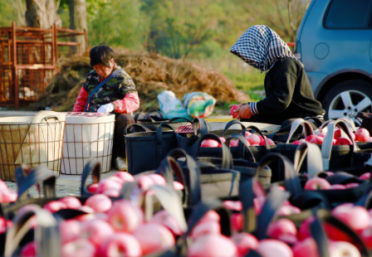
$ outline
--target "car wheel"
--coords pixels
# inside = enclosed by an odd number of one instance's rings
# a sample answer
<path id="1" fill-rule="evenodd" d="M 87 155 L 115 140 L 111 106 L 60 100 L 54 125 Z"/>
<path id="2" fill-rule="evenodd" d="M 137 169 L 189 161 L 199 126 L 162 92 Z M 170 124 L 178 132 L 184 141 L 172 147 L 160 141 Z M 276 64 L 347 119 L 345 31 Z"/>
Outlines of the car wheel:
<path id="1" fill-rule="evenodd" d="M 348 80 L 337 84 L 327 93 L 322 103 L 324 108 L 326 112 L 325 117 L 326 120 L 331 119 L 336 119 L 342 117 L 348 117 L 354 120 L 355 124 L 360 124 L 356 118 L 357 112 L 366 112 L 371 113 L 372 107 L 372 85 L 367 82 L 359 80 Z"/>

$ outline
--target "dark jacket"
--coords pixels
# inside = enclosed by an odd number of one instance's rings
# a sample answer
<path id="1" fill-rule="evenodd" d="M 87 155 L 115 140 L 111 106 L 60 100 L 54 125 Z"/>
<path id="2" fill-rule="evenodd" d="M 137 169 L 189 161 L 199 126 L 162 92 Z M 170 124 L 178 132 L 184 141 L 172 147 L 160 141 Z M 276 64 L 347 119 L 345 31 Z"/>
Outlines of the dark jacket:
<path id="1" fill-rule="evenodd" d="M 300 62 L 293 58 L 286 57 L 277 60 L 273 66 L 266 75 L 264 85 L 266 94 L 266 98 L 256 103 L 252 109 L 252 113 L 255 115 L 269 116 L 274 115 L 278 118 L 285 120 L 291 118 L 303 118 L 309 116 L 316 116 L 325 114 L 320 102 L 315 99 L 312 90 L 309 80 Z"/>

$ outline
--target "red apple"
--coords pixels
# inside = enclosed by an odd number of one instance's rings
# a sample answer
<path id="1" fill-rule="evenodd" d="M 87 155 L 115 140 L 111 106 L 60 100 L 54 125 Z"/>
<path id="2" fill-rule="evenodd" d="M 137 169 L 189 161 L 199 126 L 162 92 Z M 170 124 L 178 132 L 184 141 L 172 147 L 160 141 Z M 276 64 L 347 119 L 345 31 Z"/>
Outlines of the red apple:
<path id="1" fill-rule="evenodd" d="M 119 171 L 115 173 L 114 176 L 119 177 L 122 181 L 123 183 L 128 182 L 132 182 L 134 181 L 134 177 L 130 174 L 127 172 L 123 171 Z"/>
<path id="2" fill-rule="evenodd" d="M 292 257 L 293 255 L 291 248 L 286 244 L 280 241 L 273 239 L 265 239 L 260 241 L 258 248 L 256 249 L 259 254 L 263 257 L 271 257 L 275 256 L 288 257 Z"/>
<path id="3" fill-rule="evenodd" d="M 100 247 L 99 251 L 100 255 L 98 255 L 104 257 L 123 256 L 142 256 L 142 251 L 139 243 L 135 237 L 129 234 L 125 233 L 116 233 L 107 238 L 106 240 Z"/>
<path id="4" fill-rule="evenodd" d="M 0 180 L 0 190 L 4 189 L 8 189 L 8 187 L 6 183 L 2 180 Z"/>
<path id="5" fill-rule="evenodd" d="M 357 183 L 349 183 L 344 186 L 349 189 L 350 188 L 354 188 L 359 187 L 359 184 Z"/>
<path id="6" fill-rule="evenodd" d="M 369 220 L 370 220 L 368 211 L 363 207 L 359 206 L 355 206 L 352 204 L 346 203 L 348 204 L 343 204 L 339 206 L 332 210 L 332 215 L 339 219 L 349 226 L 351 228 L 357 232 L 361 230 L 365 229 L 369 227 Z"/>
<path id="7" fill-rule="evenodd" d="M 231 226 L 233 231 L 238 232 L 242 230 L 243 228 L 243 215 L 240 213 L 234 213 L 232 214 L 231 215 Z"/>
<path id="8" fill-rule="evenodd" d="M 352 141 L 351 143 L 350 139 L 346 138 L 343 138 L 341 137 L 337 139 L 335 143 L 335 145 L 352 145 Z"/>
<path id="9" fill-rule="evenodd" d="M 346 186 L 339 184 L 333 184 L 335 185 L 330 185 L 332 186 L 328 189 L 333 190 L 341 190 L 346 189 Z"/>
<path id="10" fill-rule="evenodd" d="M 295 145 L 299 145 L 303 142 L 307 142 L 306 141 L 305 139 L 299 139 L 301 140 L 297 140 L 293 141 L 294 146 Z"/>
<path id="11" fill-rule="evenodd" d="M 111 200 L 108 196 L 101 194 L 97 194 L 88 198 L 85 203 L 85 206 L 89 206 L 90 207 L 96 212 L 106 212 L 111 209 L 112 205 L 112 201 Z"/>
<path id="12" fill-rule="evenodd" d="M 329 244 L 329 248 L 330 256 L 333 257 L 346 257 L 344 256 L 351 257 L 361 257 L 361 255 L 358 249 L 352 244 L 347 242 L 335 241 L 330 241 Z"/>
<path id="13" fill-rule="evenodd" d="M 248 233 L 237 233 L 239 234 L 234 234 L 231 238 L 231 239 L 237 247 L 238 255 L 238 257 L 242 257 L 246 255 L 249 251 L 251 249 L 257 249 L 257 248 L 259 244 L 258 240 L 252 235 Z"/>
<path id="14" fill-rule="evenodd" d="M 113 175 L 108 177 L 107 176 L 106 180 L 111 180 L 116 182 L 122 185 L 123 185 L 124 181 L 118 176 Z"/>
<path id="15" fill-rule="evenodd" d="M 287 216 L 291 215 L 300 214 L 302 210 L 297 207 L 290 205 L 284 205 L 278 208 L 277 215 L 280 216 Z"/>
<path id="16" fill-rule="evenodd" d="M 356 141 L 363 142 L 367 142 L 370 137 L 369 131 L 367 129 L 363 128 L 359 128 L 355 133 Z"/>
<path id="17" fill-rule="evenodd" d="M 272 139 L 268 138 L 267 137 L 268 144 L 271 145 L 277 145 L 275 143 Z"/>
<path id="18" fill-rule="evenodd" d="M 92 194 L 96 193 L 99 185 L 97 184 L 99 183 L 94 183 L 90 184 L 87 188 L 87 191 Z"/>
<path id="19" fill-rule="evenodd" d="M 95 212 L 94 209 L 93 209 L 90 207 L 85 205 L 83 206 L 82 206 L 78 209 L 80 210 L 87 213 L 94 213 Z"/>
<path id="20" fill-rule="evenodd" d="M 62 203 L 64 202 L 56 201 L 51 201 L 46 204 L 45 204 L 43 208 L 51 212 L 52 213 L 56 212 L 62 209 L 66 209 L 67 208 L 66 204 Z"/>
<path id="21" fill-rule="evenodd" d="M 235 114 L 235 110 L 239 108 L 241 106 L 239 105 L 233 105 L 230 110 L 230 115 L 234 118 L 236 118 L 237 114 L 236 112 Z"/>
<path id="22" fill-rule="evenodd" d="M 359 175 L 359 179 L 365 180 L 369 180 L 371 176 L 371 173 L 369 172 L 367 172 L 365 173 L 360 176 Z"/>
<path id="23" fill-rule="evenodd" d="M 249 138 L 249 136 L 253 134 L 248 131 L 247 132 L 246 130 L 245 135 L 246 140 L 248 136 Z"/>
<path id="24" fill-rule="evenodd" d="M 66 220 L 62 222 L 61 222 L 59 226 L 60 230 L 62 244 L 78 239 L 82 232 L 82 229 L 81 224 L 79 221 L 75 220 Z"/>
<path id="25" fill-rule="evenodd" d="M 164 177 L 158 174 L 151 174 L 147 175 L 153 182 L 154 185 L 160 185 L 164 186 L 166 185 L 166 181 Z"/>
<path id="26" fill-rule="evenodd" d="M 337 139 L 341 137 L 341 131 L 338 127 L 334 132 L 334 139 Z"/>
<path id="27" fill-rule="evenodd" d="M 156 223 L 148 223 L 140 225 L 133 233 L 133 236 L 137 239 L 141 247 L 143 255 L 147 255 L 155 252 L 164 251 L 174 246 L 175 242 L 174 236 L 168 229 L 161 225 Z"/>
<path id="28" fill-rule="evenodd" d="M 219 137 L 220 140 L 222 144 L 226 142 L 226 139 L 223 137 Z"/>
<path id="29" fill-rule="evenodd" d="M 184 233 L 183 232 L 179 224 L 176 219 L 172 216 L 165 210 L 161 210 L 154 215 L 149 222 L 152 223 L 157 223 L 162 225 L 169 229 L 174 235 L 181 235 Z"/>
<path id="30" fill-rule="evenodd" d="M 252 134 L 246 138 L 248 142 L 252 145 L 256 144 L 259 145 L 261 140 L 260 141 L 260 137 L 259 136 L 255 134 Z"/>
<path id="31" fill-rule="evenodd" d="M 78 198 L 71 196 L 67 196 L 69 197 L 60 198 L 62 199 L 58 200 L 66 205 L 66 208 L 71 209 L 78 209 L 83 206 L 82 205 Z"/>
<path id="32" fill-rule="evenodd" d="M 323 143 L 324 138 L 319 136 L 315 136 L 317 137 L 313 137 L 309 142 L 315 144 L 322 145 Z"/>
<path id="33" fill-rule="evenodd" d="M 141 175 L 135 178 L 135 180 L 136 182 L 137 180 L 140 186 L 143 190 L 147 190 L 154 185 L 154 183 L 152 179 L 145 175 Z"/>
<path id="34" fill-rule="evenodd" d="M 320 137 L 324 137 L 323 138 L 325 137 L 327 133 L 323 131 L 319 131 L 316 135 Z"/>
<path id="35" fill-rule="evenodd" d="M 100 219 L 95 219 L 92 221 L 88 222 L 85 224 L 83 224 L 82 231 L 82 237 L 87 239 L 92 242 L 95 246 L 99 246 L 107 237 L 111 236 L 114 232 L 113 228 L 106 222 Z"/>
<path id="36" fill-rule="evenodd" d="M 239 140 L 231 140 L 229 144 L 231 148 L 232 147 L 237 147 L 239 144 Z"/>
<path id="37" fill-rule="evenodd" d="M 214 210 L 210 210 L 199 220 L 198 224 L 209 222 L 215 222 L 219 223 L 220 221 L 220 217 L 217 212 L 214 211 Z"/>
<path id="38" fill-rule="evenodd" d="M 1 217 L 0 217 L 0 234 L 1 234 L 7 231 L 8 226 L 9 227 L 7 223 L 7 220 L 5 218 Z"/>
<path id="39" fill-rule="evenodd" d="M 99 182 L 99 185 L 97 189 L 96 193 L 101 194 L 106 191 L 111 189 L 115 189 L 119 190 L 123 187 L 122 186 L 121 182 L 120 182 L 113 180 L 108 179 L 104 179 Z M 119 178 L 118 179 L 121 181 Z"/>
<path id="40" fill-rule="evenodd" d="M 114 189 L 109 189 L 103 192 L 103 194 L 107 196 L 116 198 L 120 196 L 120 194 L 121 190 L 117 189 L 112 188 Z"/>
<path id="41" fill-rule="evenodd" d="M 111 225 L 116 231 L 132 233 L 144 220 L 144 215 L 142 210 L 138 206 L 134 205 L 131 201 L 127 200 L 118 200 L 114 202 L 114 203 L 112 208 L 108 211 L 108 220 Z"/>
<path id="42" fill-rule="evenodd" d="M 286 242 L 289 240 L 292 242 L 296 242 L 297 230 L 295 225 L 291 220 L 285 219 L 279 219 L 273 222 L 268 226 L 267 235 L 272 238 L 281 240 Z"/>
<path id="43" fill-rule="evenodd" d="M 9 188 L 5 189 L 0 190 L 1 198 L 1 203 L 11 203 L 16 201 L 18 196 L 17 192 L 13 189 Z"/>
<path id="44" fill-rule="evenodd" d="M 94 245 L 89 241 L 86 239 L 81 238 L 63 245 L 62 247 L 61 254 L 62 257 L 75 257 L 79 256 L 90 257 L 95 257 L 96 253 L 96 249 Z"/>
<path id="45" fill-rule="evenodd" d="M 231 210 L 238 211 L 242 211 L 242 205 L 241 201 L 237 201 L 225 200 L 224 202 L 223 200 L 223 205 L 227 208 Z"/>
<path id="46" fill-rule="evenodd" d="M 309 237 L 297 243 L 292 247 L 293 255 L 295 257 L 310 257 L 308 256 L 315 257 L 319 257 L 318 247 L 315 240 L 313 238 Z"/>
<path id="47" fill-rule="evenodd" d="M 237 256 L 237 248 L 231 239 L 219 234 L 214 234 L 205 236 L 196 241 L 191 244 L 187 251 L 187 257 L 195 257 L 216 256 L 233 257 Z"/>
<path id="48" fill-rule="evenodd" d="M 173 186 L 174 190 L 179 191 L 184 189 L 185 188 L 183 184 L 177 181 L 173 181 Z"/>
<path id="49" fill-rule="evenodd" d="M 310 142 L 312 139 L 318 137 L 315 135 L 310 135 L 308 136 L 304 139 L 308 142 Z"/>
<path id="50" fill-rule="evenodd" d="M 214 221 L 210 222 L 204 222 L 200 224 L 197 224 L 193 229 L 191 233 L 191 237 L 193 241 L 194 241 L 203 236 L 211 234 L 220 234 L 221 232 L 221 230 L 220 223 L 218 223 Z"/>
<path id="51" fill-rule="evenodd" d="M 298 236 L 299 240 L 301 240 L 305 239 L 309 237 L 311 237 L 309 225 L 315 220 L 315 217 L 313 216 L 309 216 L 311 217 L 306 218 L 301 224 L 298 231 Z"/>
<path id="52" fill-rule="evenodd" d="M 326 180 L 322 178 L 319 177 L 315 177 L 310 179 L 305 183 L 304 189 L 307 190 L 316 190 L 318 189 L 327 190 L 331 187 L 330 183 Z"/>
<path id="53" fill-rule="evenodd" d="M 206 139 L 202 141 L 201 146 L 202 147 L 216 148 L 221 147 L 221 145 L 218 141 L 211 139 Z"/>
<path id="54" fill-rule="evenodd" d="M 21 255 L 19 256 L 24 257 L 35 257 L 37 256 L 36 243 L 33 241 L 28 243 L 22 248 L 21 253 Z"/>

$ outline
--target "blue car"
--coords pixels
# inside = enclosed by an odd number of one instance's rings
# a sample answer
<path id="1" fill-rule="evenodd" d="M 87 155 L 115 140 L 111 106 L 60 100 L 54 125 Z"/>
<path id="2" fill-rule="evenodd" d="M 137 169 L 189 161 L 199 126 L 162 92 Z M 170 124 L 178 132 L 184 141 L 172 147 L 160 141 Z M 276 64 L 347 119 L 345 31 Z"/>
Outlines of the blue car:
<path id="1" fill-rule="evenodd" d="M 372 0 L 313 0 L 303 18 L 296 37 L 295 52 L 296 57 L 302 61 L 311 84 L 315 97 L 321 101 L 326 112 L 326 119 L 334 119 L 348 116 L 358 123 L 355 117 L 358 112 L 371 112 L 372 96 Z"/>

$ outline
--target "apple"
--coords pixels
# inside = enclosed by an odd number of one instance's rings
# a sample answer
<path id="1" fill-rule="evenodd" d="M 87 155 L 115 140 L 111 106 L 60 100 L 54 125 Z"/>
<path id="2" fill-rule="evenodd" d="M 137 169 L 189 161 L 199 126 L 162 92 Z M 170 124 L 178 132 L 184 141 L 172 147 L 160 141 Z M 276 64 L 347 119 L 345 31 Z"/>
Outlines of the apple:
<path id="1" fill-rule="evenodd" d="M 341 137 L 337 139 L 336 140 L 335 145 L 352 145 L 352 141 L 351 143 L 350 139 Z"/>
<path id="2" fill-rule="evenodd" d="M 308 256 L 315 257 L 319 257 L 318 247 L 315 240 L 313 238 L 309 237 L 297 243 L 292 247 L 293 255 L 295 257 L 310 257 Z"/>
<path id="3" fill-rule="evenodd" d="M 122 184 L 117 181 L 108 179 L 104 179 L 99 182 L 99 185 L 97 189 L 96 193 L 101 194 L 106 191 L 111 189 L 115 189 L 120 190 L 122 188 Z M 118 179 L 121 181 L 119 178 Z"/>
<path id="4" fill-rule="evenodd" d="M 306 190 L 315 190 L 319 189 L 326 190 L 330 189 L 331 186 L 329 182 L 326 180 L 322 178 L 318 177 L 314 177 L 306 181 L 304 188 Z"/>
<path id="5" fill-rule="evenodd" d="M 358 249 L 352 244 L 348 242 L 334 241 L 330 241 L 329 243 L 329 247 L 330 257 L 346 257 L 344 256 L 351 257 L 361 257 L 361 255 Z"/>
<path id="6" fill-rule="evenodd" d="M 35 241 L 31 241 L 24 246 L 21 251 L 21 257 L 35 257 L 37 256 L 37 252 L 36 248 L 37 248 Z"/>
<path id="7" fill-rule="evenodd" d="M 195 257 L 216 256 L 233 257 L 237 256 L 237 248 L 231 239 L 219 234 L 213 234 L 204 236 L 191 244 L 187 251 L 187 257 Z"/>
<path id="8" fill-rule="evenodd" d="M 369 180 L 371 176 L 371 173 L 369 172 L 367 172 L 365 173 L 360 176 L 359 175 L 359 179 L 365 180 Z"/>
<path id="9" fill-rule="evenodd" d="M 18 197 L 18 196 L 17 192 L 14 189 L 8 188 L 4 189 L 2 189 L 0 190 L 1 198 L 1 203 L 11 203 L 16 201 Z"/>
<path id="10" fill-rule="evenodd" d="M 325 137 L 327 133 L 323 131 L 320 131 L 315 134 L 319 137 L 323 137 L 324 138 Z"/>
<path id="11" fill-rule="evenodd" d="M 226 141 L 227 140 L 223 137 L 219 137 L 219 138 L 221 142 L 221 143 L 225 143 Z"/>
<path id="12" fill-rule="evenodd" d="M 315 135 L 310 135 L 308 136 L 304 139 L 308 142 L 310 142 L 312 139 L 318 137 Z"/>
<path id="13" fill-rule="evenodd" d="M 195 226 L 191 232 L 191 239 L 194 241 L 200 237 L 203 236 L 211 234 L 220 234 L 221 232 L 221 230 L 220 223 L 218 223 L 214 221 L 210 222 L 204 222 Z"/>
<path id="14" fill-rule="evenodd" d="M 341 190 L 346 189 L 346 186 L 345 185 L 337 184 L 333 184 L 335 185 L 330 185 L 332 186 L 328 189 L 333 190 Z"/>
<path id="15" fill-rule="evenodd" d="M 177 181 L 173 181 L 173 186 L 174 190 L 179 191 L 184 189 L 185 188 L 183 184 Z"/>
<path id="16" fill-rule="evenodd" d="M 201 146 L 202 147 L 216 148 L 221 147 L 221 145 L 218 141 L 211 139 L 206 139 L 202 141 Z"/>
<path id="17" fill-rule="evenodd" d="M 246 131 L 245 134 L 245 138 L 250 137 L 248 136 L 252 135 L 252 133 L 248 131 Z"/>
<path id="18" fill-rule="evenodd" d="M 83 223 L 82 230 L 82 238 L 86 238 L 90 241 L 96 246 L 100 245 L 106 238 L 114 233 L 114 231 L 112 227 L 106 222 L 100 219 L 95 219 L 91 221 L 84 224 Z"/>
<path id="19" fill-rule="evenodd" d="M 286 244 L 280 241 L 273 239 L 265 239 L 260 241 L 258 248 L 255 250 L 263 257 L 271 257 L 275 256 L 288 257 L 292 257 L 293 255 L 291 248 Z"/>
<path id="20" fill-rule="evenodd" d="M 59 225 L 62 243 L 63 244 L 77 239 L 80 237 L 82 230 L 81 224 L 79 221 L 75 220 L 66 220 L 62 222 Z"/>
<path id="21" fill-rule="evenodd" d="M 239 140 L 231 140 L 229 144 L 231 148 L 232 147 L 237 147 L 239 144 Z"/>
<path id="22" fill-rule="evenodd" d="M 261 213 L 262 208 L 263 204 L 260 200 L 259 198 L 254 198 L 254 208 L 255 212 L 257 215 Z"/>
<path id="23" fill-rule="evenodd" d="M 87 213 L 94 213 L 95 212 L 93 208 L 92 208 L 88 206 L 84 205 L 80 207 L 79 210 L 80 210 Z"/>
<path id="24" fill-rule="evenodd" d="M 295 224 L 294 224 L 291 220 L 287 219 L 282 218 L 284 219 L 279 219 L 269 224 L 267 231 L 267 235 L 272 238 L 281 240 L 287 242 L 287 240 L 296 241 L 297 231 Z M 282 240 L 285 239 L 287 239 L 286 240 Z M 292 239 L 295 238 L 294 240 Z"/>
<path id="25" fill-rule="evenodd" d="M 310 225 L 315 219 L 315 217 L 313 216 L 309 216 L 311 217 L 306 218 L 301 224 L 298 231 L 298 239 L 301 240 L 305 239 L 309 237 L 311 237 L 310 229 Z"/>
<path id="26" fill-rule="evenodd" d="M 48 203 L 44 205 L 43 209 L 45 209 L 52 213 L 54 213 L 62 209 L 66 209 L 67 208 L 66 204 L 62 203 L 64 202 L 56 201 L 52 201 L 48 202 Z"/>
<path id="27" fill-rule="evenodd" d="M 112 207 L 108 212 L 108 221 L 109 223 L 115 231 L 126 232 L 130 233 L 134 231 L 144 220 L 144 215 L 142 209 L 135 205 L 129 200 L 118 200 L 114 202 Z"/>
<path id="28" fill-rule="evenodd" d="M 334 139 L 337 139 L 341 137 L 341 131 L 338 127 L 334 132 Z"/>
<path id="29" fill-rule="evenodd" d="M 372 137 L 371 137 L 366 141 L 368 142 L 372 142 Z"/>
<path id="30" fill-rule="evenodd" d="M 114 176 L 119 177 L 122 181 L 123 183 L 128 182 L 132 182 L 134 181 L 134 177 L 130 174 L 127 172 L 123 171 L 119 171 L 115 173 Z"/>
<path id="31" fill-rule="evenodd" d="M 157 223 L 162 225 L 169 229 L 174 235 L 181 235 L 184 233 L 183 232 L 179 224 L 176 219 L 172 216 L 165 210 L 161 210 L 154 215 L 153 216 L 149 222 L 150 223 Z"/>
<path id="32" fill-rule="evenodd" d="M 8 223 L 6 219 L 2 217 L 0 217 L 0 234 L 1 234 L 7 231 L 7 228 L 11 226 L 8 225 Z"/>
<path id="33" fill-rule="evenodd" d="M 87 188 L 87 191 L 92 194 L 96 193 L 99 185 L 98 183 L 94 183 L 90 184 Z"/>
<path id="34" fill-rule="evenodd" d="M 368 211 L 363 207 L 359 206 L 354 206 L 354 205 L 350 203 L 346 203 L 338 206 L 331 211 L 332 215 L 344 222 L 346 224 L 355 231 L 357 232 L 362 230 L 368 228 L 370 223 L 369 221 L 370 219 Z"/>
<path id="35" fill-rule="evenodd" d="M 231 215 L 231 226 L 233 231 L 238 232 L 242 230 L 243 228 L 243 215 L 240 213 L 234 213 L 232 214 Z"/>
<path id="36" fill-rule="evenodd" d="M 280 216 L 287 216 L 291 215 L 300 214 L 302 210 L 297 207 L 290 205 L 284 205 L 280 207 L 279 208 L 277 211 L 277 215 Z"/>
<path id="37" fill-rule="evenodd" d="M 124 182 L 120 177 L 113 175 L 106 178 L 106 180 L 109 180 L 114 181 L 122 185 L 123 185 Z"/>
<path id="38" fill-rule="evenodd" d="M 259 136 L 255 134 L 253 134 L 249 135 L 246 139 L 251 145 L 257 144 L 259 145 L 261 140 Z"/>
<path id="39" fill-rule="evenodd" d="M 145 175 L 141 175 L 137 177 L 136 176 L 135 181 L 137 181 L 138 182 L 141 188 L 141 189 L 146 190 L 147 190 L 154 185 L 154 183 L 152 179 Z"/>
<path id="40" fill-rule="evenodd" d="M 8 189 L 8 187 L 6 183 L 2 180 L 0 180 L 0 190 L 4 189 Z"/>
<path id="41" fill-rule="evenodd" d="M 223 205 L 227 208 L 231 210 L 238 211 L 240 212 L 243 209 L 241 201 L 237 201 L 225 200 L 224 202 L 223 200 Z"/>
<path id="42" fill-rule="evenodd" d="M 112 188 L 114 189 L 109 189 L 103 192 L 104 195 L 108 195 L 107 196 L 116 198 L 120 196 L 120 194 L 121 190 L 117 189 L 116 189 Z"/>
<path id="43" fill-rule="evenodd" d="M 354 188 L 359 187 L 359 184 L 357 183 L 349 183 L 344 186 L 349 189 L 350 188 Z"/>
<path id="44" fill-rule="evenodd" d="M 154 185 L 160 185 L 164 186 L 166 185 L 166 181 L 164 177 L 158 174 L 150 174 L 146 176 L 148 177 L 152 180 Z"/>
<path id="45" fill-rule="evenodd" d="M 324 144 L 323 143 L 324 138 L 319 136 L 316 136 L 312 138 L 309 142 L 315 144 L 320 145 Z"/>
<path id="46" fill-rule="evenodd" d="M 139 243 L 135 237 L 129 234 L 125 233 L 116 233 L 107 238 L 107 239 L 100 247 L 99 252 L 99 256 L 105 257 L 120 256 L 142 256 L 142 251 Z"/>
<path id="47" fill-rule="evenodd" d="M 78 198 L 71 196 L 67 196 L 69 197 L 60 198 L 62 199 L 58 200 L 66 205 L 66 208 L 71 209 L 78 209 L 83 206 L 82 205 Z"/>
<path id="48" fill-rule="evenodd" d="M 268 144 L 271 145 L 277 145 L 275 143 L 272 139 L 268 138 L 267 137 Z"/>
<path id="49" fill-rule="evenodd" d="M 95 257 L 96 253 L 96 248 L 91 242 L 86 239 L 81 238 L 74 241 L 72 241 L 63 245 L 61 251 L 61 257 L 75 257 L 79 256 L 90 257 Z"/>
<path id="50" fill-rule="evenodd" d="M 359 128 L 355 133 L 356 141 L 363 142 L 367 142 L 370 137 L 369 131 L 367 129 L 363 128 Z"/>
<path id="51" fill-rule="evenodd" d="M 241 106 L 239 105 L 233 105 L 230 110 L 230 115 L 234 118 L 236 118 L 237 114 L 236 112 L 235 114 L 235 110 L 239 108 Z"/>
<path id="52" fill-rule="evenodd" d="M 155 252 L 164 251 L 174 246 L 175 244 L 175 240 L 173 235 L 168 229 L 161 225 L 156 223 L 145 223 L 147 224 L 142 224 L 133 232 L 133 236 L 137 239 L 141 247 L 143 255 L 147 255 Z"/>
<path id="53" fill-rule="evenodd" d="M 101 194 L 97 194 L 92 196 L 91 196 L 86 200 L 85 205 L 90 207 L 96 212 L 106 212 L 111 209 L 112 205 L 112 201 L 111 200 L 108 196 Z"/>
<path id="54" fill-rule="evenodd" d="M 252 235 L 248 233 L 246 233 L 242 232 L 244 233 L 233 234 L 235 235 L 231 236 L 231 239 L 237 247 L 238 257 L 242 257 L 246 255 L 249 251 L 251 249 L 257 249 L 257 248 L 259 244 L 258 240 Z"/>
<path id="55" fill-rule="evenodd" d="M 219 223 L 220 221 L 220 217 L 218 213 L 213 210 L 209 210 L 199 221 L 197 224 L 205 223 L 210 222 L 215 222 Z"/>
<path id="56" fill-rule="evenodd" d="M 326 171 L 327 176 L 331 176 L 334 175 L 334 172 L 328 171 Z"/>

